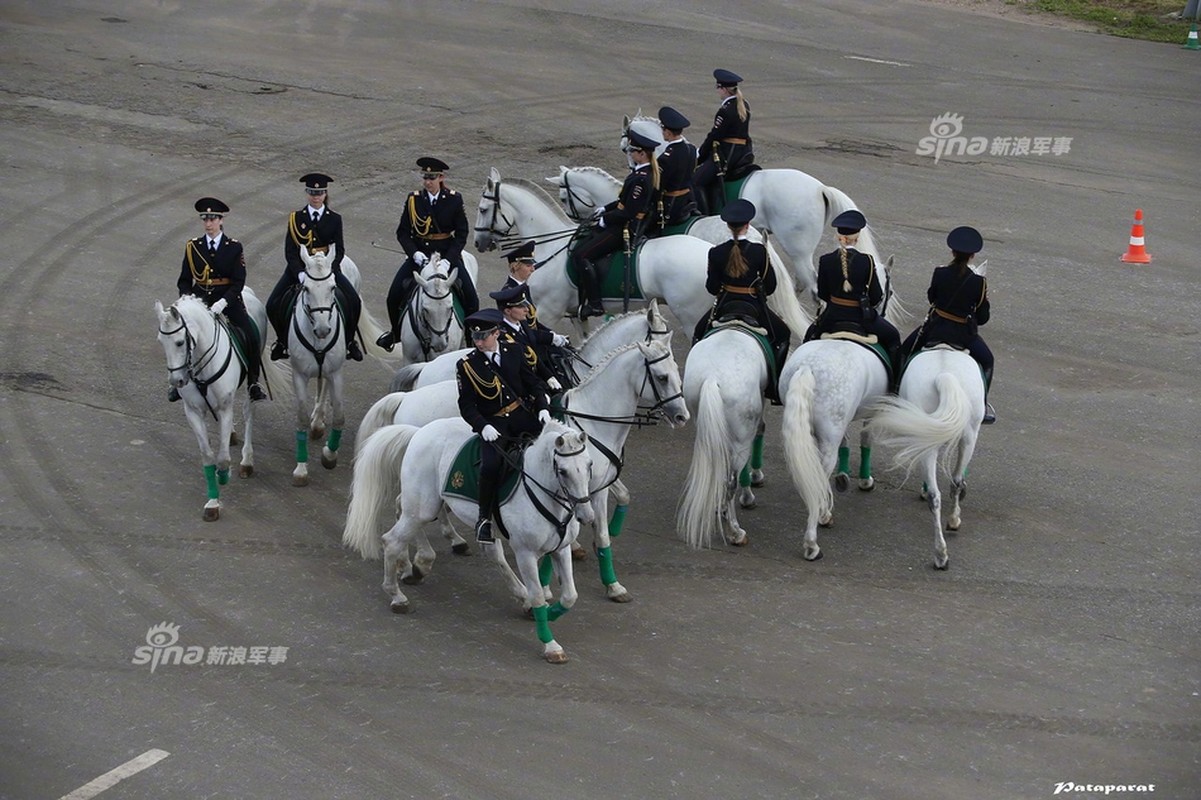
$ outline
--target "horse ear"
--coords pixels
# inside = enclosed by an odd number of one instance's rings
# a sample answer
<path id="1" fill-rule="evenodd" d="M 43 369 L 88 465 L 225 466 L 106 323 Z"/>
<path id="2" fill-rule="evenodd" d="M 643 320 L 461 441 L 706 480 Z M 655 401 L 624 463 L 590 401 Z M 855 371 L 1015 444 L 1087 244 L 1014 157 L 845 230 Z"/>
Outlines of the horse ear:
<path id="1" fill-rule="evenodd" d="M 156 300 L 155 303 L 155 309 L 157 316 L 161 318 L 165 312 L 163 305 L 160 301 Z"/>
<path id="2" fill-rule="evenodd" d="M 498 184 L 501 180 L 501 176 L 498 170 L 494 167 L 490 168 L 489 185 Z"/>
<path id="3" fill-rule="evenodd" d="M 337 252 L 337 245 L 334 243 L 330 243 L 328 246 L 328 258 L 330 265 L 336 260 Z"/>
<path id="4" fill-rule="evenodd" d="M 622 127 L 623 133 L 628 132 L 631 121 L 630 115 L 624 115 L 623 118 L 623 123 Z"/>
<path id="5" fill-rule="evenodd" d="M 580 439 L 581 446 L 586 446 L 588 442 L 588 436 L 584 431 L 580 431 L 579 435 Z"/>
<path id="6" fill-rule="evenodd" d="M 565 446 L 563 434 L 561 434 L 556 437 L 555 446 L 557 449 L 561 449 Z"/>

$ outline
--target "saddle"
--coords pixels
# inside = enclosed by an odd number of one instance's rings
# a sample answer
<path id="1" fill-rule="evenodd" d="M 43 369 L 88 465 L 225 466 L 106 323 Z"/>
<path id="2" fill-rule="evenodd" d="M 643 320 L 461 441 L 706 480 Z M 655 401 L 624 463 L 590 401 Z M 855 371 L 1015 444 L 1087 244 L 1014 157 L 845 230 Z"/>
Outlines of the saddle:
<path id="1" fill-rule="evenodd" d="M 604 277 L 601 283 L 601 298 L 606 299 L 625 299 L 625 287 L 626 259 L 624 250 L 619 249 L 608 256 L 607 264 L 600 260 L 595 265 L 604 271 Z M 629 294 L 630 300 L 645 300 L 638 276 L 639 253 L 646 240 L 645 236 L 640 238 L 631 245 L 631 257 L 629 267 L 630 284 Z M 580 288 L 580 277 L 574 258 L 570 257 L 575 248 L 573 239 L 566 268 L 568 278 L 573 287 Z"/>
<path id="2" fill-rule="evenodd" d="M 259 343 L 262 337 L 262 332 L 258 330 L 257 323 L 250 317 L 250 324 L 254 329 L 253 334 L 256 340 L 252 342 L 245 341 L 245 335 L 239 327 L 233 324 L 222 314 L 218 314 L 216 318 L 218 325 L 225 329 L 230 338 L 236 356 L 244 370 L 248 367 L 247 352 L 260 349 Z"/>
<path id="3" fill-rule="evenodd" d="M 464 443 L 455 456 L 443 487 L 443 494 L 458 497 L 476 503 L 479 499 L 479 475 L 483 442 L 479 435 L 474 435 Z M 523 461 L 525 445 L 516 445 L 508 451 L 498 482 L 497 495 L 497 507 L 509 501 L 516 491 Z"/>
<path id="4" fill-rule="evenodd" d="M 878 336 L 873 333 L 869 333 L 861 326 L 853 322 L 839 322 L 834 325 L 834 330 L 820 334 L 820 339 L 846 340 L 869 346 L 878 344 Z"/>
<path id="5" fill-rule="evenodd" d="M 749 302 L 733 300 L 722 303 L 722 314 L 713 321 L 712 327 L 735 325 L 747 328 L 752 332 L 764 336 L 768 335 L 767 330 L 759 325 L 759 309 L 757 305 Z"/>

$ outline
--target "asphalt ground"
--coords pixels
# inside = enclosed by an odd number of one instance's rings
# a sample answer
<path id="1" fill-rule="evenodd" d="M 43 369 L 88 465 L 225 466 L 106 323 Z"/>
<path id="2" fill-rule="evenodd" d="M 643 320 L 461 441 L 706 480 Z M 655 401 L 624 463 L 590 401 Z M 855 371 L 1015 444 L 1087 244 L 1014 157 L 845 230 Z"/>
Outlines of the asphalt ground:
<path id="1" fill-rule="evenodd" d="M 58 798 L 154 749 L 170 754 L 105 791 L 106 798 L 305 797 L 1033 798 L 1103 796 L 1078 786 L 1154 786 L 1154 797 L 1195 798 L 1199 781 L 1197 437 L 1196 207 L 1197 53 L 910 2 L 644 2 L 130 3 L 4 3 L 0 8 L 0 107 L 5 221 L 0 231 L 0 587 L 0 797 Z M 620 173 L 620 117 L 669 103 L 691 117 L 698 141 L 717 102 L 709 72 L 720 65 L 744 75 L 759 162 L 802 169 L 851 195 L 871 220 L 884 253 L 896 253 L 895 288 L 915 311 L 951 226 L 972 223 L 985 234 L 994 319 L 983 331 L 997 356 L 997 425 L 984 431 L 949 572 L 933 572 L 928 516 L 916 488 L 877 454 L 877 491 L 839 496 L 820 563 L 800 558 L 800 508 L 779 451 L 779 408 L 770 411 L 766 485 L 744 519 L 751 546 L 691 552 L 674 535 L 673 514 L 691 450 L 692 429 L 636 431 L 629 442 L 626 478 L 635 495 L 615 563 L 634 603 L 605 601 L 592 557 L 577 568 L 581 601 L 553 627 L 572 660 L 559 668 L 541 662 L 535 634 L 483 558 L 454 558 L 443 544 L 434 575 L 410 592 L 416 612 L 394 617 L 379 589 L 380 567 L 341 549 L 350 462 L 292 488 L 292 411 L 279 402 L 260 413 L 256 477 L 225 487 L 221 521 L 201 522 L 205 483 L 181 407 L 168 404 L 152 303 L 172 300 L 183 241 L 200 233 L 191 203 L 212 193 L 233 206 L 226 232 L 245 243 L 253 288 L 264 298 L 280 272 L 285 213 L 304 202 L 297 176 L 318 169 L 337 177 L 330 203 L 345 216 L 349 251 L 365 272 L 364 301 L 378 317 L 397 260 L 369 242 L 391 243 L 403 195 L 418 185 L 413 160 L 434 153 L 452 164 L 451 182 L 473 208 L 489 168 L 536 181 L 566 165 L 594 164 Z M 281 664 L 135 665 L 135 651 L 159 622 L 178 626 L 180 646 L 288 648 Z M 963 136 L 1071 139 L 1062 154 L 931 156 L 916 152 L 936 115 L 962 115 Z M 348 391 L 352 423 L 388 386 L 385 369 L 352 364 Z M 1150 266 L 1121 264 L 1135 208 L 1144 209 Z M 481 254 L 484 288 L 502 283 L 502 260 Z"/>

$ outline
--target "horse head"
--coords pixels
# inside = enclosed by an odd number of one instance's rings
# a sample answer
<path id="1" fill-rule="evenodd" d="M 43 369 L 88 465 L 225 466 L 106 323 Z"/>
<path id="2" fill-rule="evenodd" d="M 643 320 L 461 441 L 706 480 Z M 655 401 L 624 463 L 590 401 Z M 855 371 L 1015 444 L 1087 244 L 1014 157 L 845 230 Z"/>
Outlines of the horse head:
<path id="1" fill-rule="evenodd" d="M 333 328 L 333 321 L 337 311 L 335 297 L 336 284 L 332 267 L 337 254 L 336 245 L 330 244 L 327 250 L 310 251 L 306 248 L 300 248 L 301 256 L 305 263 L 304 278 L 301 289 L 300 306 L 312 325 L 313 334 L 320 339 L 328 338 Z"/>
<path id="2" fill-rule="evenodd" d="M 611 192 L 615 197 L 620 189 L 621 183 L 600 168 L 590 167 L 569 168 L 561 165 L 559 175 L 544 180 L 559 187 L 559 200 L 569 218 L 577 222 L 590 219 L 596 208 L 603 205 L 607 202 L 603 194 L 597 194 L 595 183 L 602 182 L 611 184 Z"/>
<path id="3" fill-rule="evenodd" d="M 414 311 L 420 327 L 429 340 L 428 350 L 435 355 L 444 352 L 449 348 L 449 330 L 454 320 L 454 309 L 452 291 L 452 283 L 449 277 L 450 262 L 434 252 L 419 272 L 413 273 L 419 289 L 414 298 L 415 306 Z"/>
<path id="4" fill-rule="evenodd" d="M 621 150 L 626 153 L 628 165 L 632 169 L 635 165 L 628 151 L 629 143 L 628 133 L 631 129 L 652 140 L 657 142 L 655 157 L 661 155 L 666 146 L 663 138 L 661 126 L 657 118 L 643 116 L 640 108 L 633 118 L 627 115 L 623 117 L 622 135 L 620 141 Z"/>
<path id="5" fill-rule="evenodd" d="M 592 478 L 592 459 L 588 451 L 588 435 L 582 431 L 577 431 L 553 420 L 544 427 L 543 436 L 554 436 L 552 461 L 554 475 L 558 485 L 557 497 L 566 504 L 573 506 L 576 518 L 585 523 L 591 523 L 595 517 L 590 495 L 590 485 Z"/>
<path id="6" fill-rule="evenodd" d="M 158 320 L 158 340 L 163 347 L 167 362 L 169 384 L 178 389 L 187 384 L 192 378 L 196 353 L 208 353 L 212 347 L 216 324 L 214 316 L 203 301 L 191 295 L 184 295 L 168 308 L 164 308 L 160 301 L 156 301 L 155 309 Z"/>
<path id="7" fill-rule="evenodd" d="M 690 417 L 683 395 L 683 387 L 679 368 L 672 351 L 667 343 L 658 340 L 638 343 L 639 349 L 644 359 L 645 373 L 639 397 L 645 401 L 655 401 L 650 408 L 651 414 L 665 418 L 671 428 L 681 427 L 686 424 Z M 649 389 L 650 397 L 646 396 Z"/>
<path id="8" fill-rule="evenodd" d="M 503 218 L 500 196 L 501 177 L 499 171 L 493 167 L 482 191 L 477 211 L 474 242 L 478 251 L 483 252 L 494 250 L 498 247 L 498 238 L 509 233 L 512 227 L 510 222 L 504 231 L 497 226 L 506 222 Z"/>

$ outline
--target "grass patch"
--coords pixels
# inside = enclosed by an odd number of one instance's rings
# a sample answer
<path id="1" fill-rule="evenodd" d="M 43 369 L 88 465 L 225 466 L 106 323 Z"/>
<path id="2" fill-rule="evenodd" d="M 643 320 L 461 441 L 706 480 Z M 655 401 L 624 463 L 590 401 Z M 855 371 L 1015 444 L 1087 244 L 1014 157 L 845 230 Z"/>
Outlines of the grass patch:
<path id="1" fill-rule="evenodd" d="M 1183 12 L 1186 0 L 1104 0 L 1088 2 L 1084 0 L 1019 0 L 1018 4 L 1030 10 L 1072 19 L 1096 25 L 1100 32 L 1121 37 L 1184 45 L 1193 20 L 1176 19 L 1168 15 Z"/>

